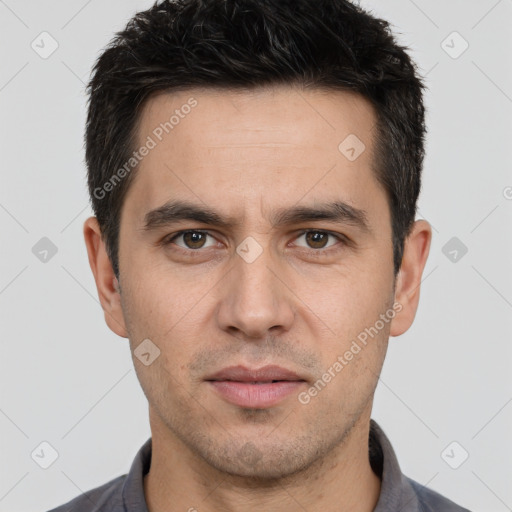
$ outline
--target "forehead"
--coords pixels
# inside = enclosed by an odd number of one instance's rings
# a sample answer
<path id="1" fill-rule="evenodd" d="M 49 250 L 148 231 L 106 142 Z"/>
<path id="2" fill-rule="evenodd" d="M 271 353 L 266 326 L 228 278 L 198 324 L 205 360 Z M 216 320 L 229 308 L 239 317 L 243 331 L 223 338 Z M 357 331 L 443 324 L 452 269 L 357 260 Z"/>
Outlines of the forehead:
<path id="1" fill-rule="evenodd" d="M 320 142 L 325 141 L 323 145 L 335 143 L 344 135 L 357 135 L 368 143 L 376 118 L 372 105 L 360 95 L 349 91 L 337 91 L 321 89 L 305 90 L 290 86 L 274 86 L 272 87 L 237 90 L 211 88 L 193 89 L 171 93 L 159 93 L 148 100 L 142 112 L 138 132 L 139 142 L 143 143 L 146 136 L 151 135 L 156 141 L 172 145 L 172 139 L 179 137 L 180 141 L 211 148 L 220 149 L 221 144 L 245 144 L 246 148 L 251 142 L 270 145 L 283 143 L 294 144 L 306 149 L 309 145 L 320 147 Z M 339 146 L 334 144 L 334 151 Z"/>
<path id="2" fill-rule="evenodd" d="M 366 203 L 364 198 L 379 188 L 372 169 L 376 117 L 372 106 L 367 100 L 352 92 L 324 90 L 305 90 L 288 86 L 247 90 L 197 89 L 159 94 L 149 99 L 142 112 L 137 133 L 137 148 L 152 147 L 139 163 L 135 178 L 125 199 L 126 207 L 132 200 L 133 207 L 142 210 L 156 207 L 174 197 L 192 199 L 218 207 L 231 214 L 243 214 L 245 209 L 258 206 L 260 210 L 273 203 L 295 203 L 307 195 L 313 202 L 316 197 L 342 198 L 349 203 Z"/>

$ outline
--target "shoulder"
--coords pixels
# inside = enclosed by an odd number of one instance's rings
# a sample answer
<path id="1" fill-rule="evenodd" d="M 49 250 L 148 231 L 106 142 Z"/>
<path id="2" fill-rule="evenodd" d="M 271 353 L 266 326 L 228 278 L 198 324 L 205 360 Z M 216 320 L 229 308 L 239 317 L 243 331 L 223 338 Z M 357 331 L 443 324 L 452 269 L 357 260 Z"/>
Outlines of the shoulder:
<path id="1" fill-rule="evenodd" d="M 100 486 L 85 492 L 66 503 L 47 512 L 124 512 L 124 507 L 122 501 L 122 490 L 126 475 L 122 475 Z"/>
<path id="2" fill-rule="evenodd" d="M 144 496 L 144 475 L 149 471 L 151 460 L 152 439 L 150 437 L 141 447 L 135 457 L 128 473 L 117 477 L 104 484 L 83 493 L 67 503 L 51 510 L 48 512 L 125 512 L 128 508 L 132 511 L 147 512 L 147 506 Z"/>
<path id="3" fill-rule="evenodd" d="M 428 488 L 405 476 L 405 480 L 410 484 L 418 500 L 420 510 L 423 512 L 470 512 L 469 510 L 458 505 L 452 501 L 433 490 Z"/>

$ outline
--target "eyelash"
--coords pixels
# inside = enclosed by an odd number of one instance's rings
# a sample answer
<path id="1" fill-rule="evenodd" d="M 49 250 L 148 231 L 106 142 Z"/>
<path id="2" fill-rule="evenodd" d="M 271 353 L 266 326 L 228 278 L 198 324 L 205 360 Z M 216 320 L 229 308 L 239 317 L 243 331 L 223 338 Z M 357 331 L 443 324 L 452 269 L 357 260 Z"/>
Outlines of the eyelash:
<path id="1" fill-rule="evenodd" d="M 307 229 L 309 230 L 304 230 L 299 233 L 294 240 L 296 240 L 302 236 L 309 233 L 319 233 L 333 237 L 344 246 L 349 245 L 349 239 L 343 235 L 324 230 L 314 229 Z M 193 229 L 191 230 L 186 230 L 178 232 L 164 239 L 161 243 L 163 246 L 167 246 L 173 243 L 178 238 L 188 233 L 199 233 L 213 237 L 211 233 L 205 230 L 197 229 Z M 317 256 L 328 253 L 332 250 L 336 250 L 337 243 L 326 248 L 320 248 L 318 249 L 302 247 L 301 248 Z M 195 249 L 186 248 L 176 245 L 177 250 L 182 251 L 191 256 L 195 253 L 199 254 L 203 248 Z"/>

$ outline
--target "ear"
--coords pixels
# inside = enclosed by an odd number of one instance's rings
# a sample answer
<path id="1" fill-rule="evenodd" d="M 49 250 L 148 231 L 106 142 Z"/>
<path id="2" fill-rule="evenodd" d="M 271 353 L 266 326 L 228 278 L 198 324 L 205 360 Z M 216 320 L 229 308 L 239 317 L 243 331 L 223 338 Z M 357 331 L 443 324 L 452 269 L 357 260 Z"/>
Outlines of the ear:
<path id="1" fill-rule="evenodd" d="M 105 320 L 109 328 L 115 333 L 122 337 L 127 338 L 127 331 L 121 306 L 121 301 L 119 285 L 117 278 L 116 278 L 102 237 L 100 228 L 96 217 L 90 217 L 85 221 L 83 230 L 85 242 L 87 248 L 89 263 L 95 280 L 99 298 L 105 316 Z"/>
<path id="2" fill-rule="evenodd" d="M 421 278 L 429 252 L 432 235 L 430 224 L 424 220 L 419 220 L 414 222 L 410 233 L 406 239 L 404 245 L 403 257 L 400 269 L 396 278 L 395 291 L 395 303 L 399 304 L 402 308 L 396 307 L 397 313 L 391 323 L 390 336 L 399 336 L 408 330 L 414 320 L 418 306 L 419 301 Z"/>

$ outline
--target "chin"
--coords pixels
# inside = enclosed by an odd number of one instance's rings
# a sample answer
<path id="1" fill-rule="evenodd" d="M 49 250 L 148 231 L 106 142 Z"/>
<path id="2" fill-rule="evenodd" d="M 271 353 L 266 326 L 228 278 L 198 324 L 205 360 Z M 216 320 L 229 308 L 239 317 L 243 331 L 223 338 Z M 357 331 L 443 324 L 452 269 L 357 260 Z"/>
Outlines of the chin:
<path id="1" fill-rule="evenodd" d="M 246 478 L 259 484 L 266 481 L 274 481 L 295 475 L 307 469 L 315 460 L 308 461 L 305 451 L 292 448 L 287 452 L 282 448 L 271 447 L 261 448 L 251 442 L 247 442 L 237 450 L 233 446 L 223 455 L 211 453 L 203 457 L 207 462 L 218 470 L 233 477 Z"/>

